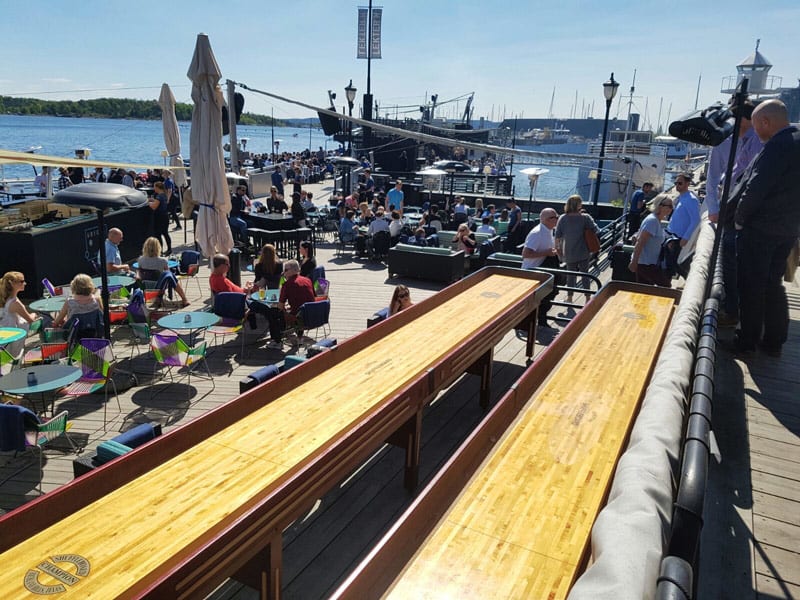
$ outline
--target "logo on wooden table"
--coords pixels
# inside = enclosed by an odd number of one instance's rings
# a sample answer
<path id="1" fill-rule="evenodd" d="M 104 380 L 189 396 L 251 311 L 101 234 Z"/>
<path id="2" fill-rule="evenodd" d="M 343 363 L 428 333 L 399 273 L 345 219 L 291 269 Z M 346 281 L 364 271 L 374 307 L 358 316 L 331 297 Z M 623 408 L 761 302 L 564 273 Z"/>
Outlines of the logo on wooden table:
<path id="1" fill-rule="evenodd" d="M 33 569 L 28 570 L 24 579 L 25 588 L 30 592 L 41 595 L 52 595 L 66 591 L 68 586 L 74 585 L 90 573 L 90 564 L 88 560 L 77 554 L 53 555 L 49 560 L 44 560 Z M 46 579 L 53 579 L 61 583 L 53 583 L 43 584 L 40 580 L 40 576 L 46 576 Z M 55 563 L 68 563 L 74 567 L 69 570 L 63 569 Z"/>
<path id="2" fill-rule="evenodd" d="M 642 320 L 647 319 L 645 315 L 641 313 L 631 312 L 625 312 L 622 316 L 629 319 L 634 320 Z"/>
<path id="3" fill-rule="evenodd" d="M 481 297 L 490 298 L 500 298 L 501 296 L 502 295 L 496 292 L 485 291 L 480 294 Z"/>

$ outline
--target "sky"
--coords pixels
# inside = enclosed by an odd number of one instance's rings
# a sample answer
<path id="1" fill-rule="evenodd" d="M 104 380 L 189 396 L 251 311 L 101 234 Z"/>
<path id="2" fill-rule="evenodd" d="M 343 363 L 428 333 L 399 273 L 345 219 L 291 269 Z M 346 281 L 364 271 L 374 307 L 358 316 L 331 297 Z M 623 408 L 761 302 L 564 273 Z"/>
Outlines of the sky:
<path id="1" fill-rule="evenodd" d="M 473 118 L 548 117 L 552 101 L 554 117 L 605 116 L 602 84 L 613 73 L 621 88 L 610 115 L 626 117 L 634 71 L 636 76 L 632 110 L 643 115 L 644 124 L 656 129 L 660 112 L 662 124 L 694 109 L 699 80 L 699 108 L 727 98 L 720 91 L 722 79 L 736 74 L 735 66 L 753 51 L 757 39 L 761 39 L 760 51 L 774 65 L 771 74 L 783 77 L 783 86 L 797 86 L 800 75 L 800 49 L 796 34 L 800 18 L 800 0 L 739 1 L 677 0 L 508 0 L 497 4 L 472 0 L 384 0 L 383 7 L 382 59 L 372 61 L 371 88 L 381 114 L 419 116 L 418 106 L 435 93 L 439 99 L 463 98 L 440 108 L 436 116 L 462 117 L 465 95 L 475 92 Z M 191 84 L 186 76 L 198 32 L 206 33 L 225 78 L 321 107 L 328 104 L 328 89 L 336 92 L 339 111 L 346 102 L 343 90 L 351 78 L 358 91 L 356 114 L 366 89 L 367 61 L 356 59 L 357 7 L 367 5 L 343 0 L 296 0 L 289 2 L 178 0 L 124 2 L 117 0 L 70 2 L 59 0 L 0 0 L 3 28 L 0 94 L 47 99 L 85 99 L 103 97 L 157 99 L 162 82 L 169 83 L 178 102 L 191 102 Z M 314 116 L 306 109 L 245 92 L 245 111 L 285 118 Z"/>

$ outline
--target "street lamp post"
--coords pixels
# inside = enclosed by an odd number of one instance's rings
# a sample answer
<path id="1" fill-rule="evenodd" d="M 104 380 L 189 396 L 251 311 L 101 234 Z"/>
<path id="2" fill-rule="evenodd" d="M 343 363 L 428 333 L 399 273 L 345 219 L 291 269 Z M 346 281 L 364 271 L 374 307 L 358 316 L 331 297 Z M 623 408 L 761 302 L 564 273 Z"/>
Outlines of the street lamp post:
<path id="1" fill-rule="evenodd" d="M 448 205 L 445 209 L 449 211 L 453 205 L 454 195 L 454 174 L 457 170 L 453 167 L 448 167 L 446 170 L 450 177 L 450 189 Z"/>
<path id="2" fill-rule="evenodd" d="M 351 79 L 347 87 L 344 88 L 348 104 L 349 114 L 348 112 L 349 117 L 352 117 L 352 113 L 357 90 L 358 89 L 354 87 Z M 352 132 L 353 128 L 352 121 L 348 121 L 348 156 L 352 156 Z"/>
<path id="3" fill-rule="evenodd" d="M 614 80 L 614 74 L 612 72 L 609 80 L 603 83 L 603 91 L 606 102 L 606 107 L 600 153 L 592 203 L 595 217 L 597 217 L 599 193 L 602 179 L 605 149 L 607 135 L 610 107 L 619 87 L 619 83 Z"/>

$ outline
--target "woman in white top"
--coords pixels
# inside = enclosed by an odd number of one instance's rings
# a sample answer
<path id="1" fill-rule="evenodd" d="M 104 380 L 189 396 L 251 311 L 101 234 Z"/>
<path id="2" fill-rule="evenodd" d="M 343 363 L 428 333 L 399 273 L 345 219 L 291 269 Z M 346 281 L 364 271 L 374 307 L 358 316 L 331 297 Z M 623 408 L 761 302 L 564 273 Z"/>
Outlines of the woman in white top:
<path id="1" fill-rule="evenodd" d="M 17 297 L 18 293 L 25 289 L 26 282 L 24 275 L 20 272 L 12 271 L 4 274 L 0 282 L 0 327 L 13 327 L 28 330 L 30 325 L 37 317 L 31 314 Z M 24 348 L 25 338 L 5 345 L 6 350 L 14 357 L 18 357 Z"/>
<path id="2" fill-rule="evenodd" d="M 169 267 L 168 260 L 161 256 L 161 245 L 159 239 L 154 237 L 150 237 L 145 240 L 142 249 L 142 254 L 137 261 L 140 279 L 158 281 L 163 271 L 169 271 Z M 180 283 L 176 279 L 175 284 L 175 289 L 181 299 L 184 308 L 189 305 L 185 292 Z"/>
<path id="3" fill-rule="evenodd" d="M 54 327 L 60 327 L 66 322 L 70 321 L 77 315 L 91 313 L 98 310 L 102 310 L 102 305 L 101 300 L 93 283 L 91 278 L 85 274 L 78 274 L 72 280 L 70 286 L 72 296 L 66 301 L 53 323 Z"/>

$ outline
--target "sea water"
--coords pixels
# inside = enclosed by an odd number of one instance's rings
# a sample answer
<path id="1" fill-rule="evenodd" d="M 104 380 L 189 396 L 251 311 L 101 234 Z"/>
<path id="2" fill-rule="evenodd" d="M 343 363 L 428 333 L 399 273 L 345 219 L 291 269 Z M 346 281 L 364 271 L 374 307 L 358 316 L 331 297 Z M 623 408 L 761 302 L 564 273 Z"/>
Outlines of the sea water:
<path id="1" fill-rule="evenodd" d="M 31 147 L 42 147 L 36 153 L 74 158 L 76 149 L 90 148 L 90 157 L 97 160 L 157 165 L 165 164 L 161 154 L 165 147 L 161 120 L 141 120 L 36 116 L 0 115 L 0 148 L 16 151 L 24 151 Z M 238 125 L 237 138 L 248 138 L 246 150 L 255 153 L 269 153 L 274 140 L 279 142 L 278 150 L 294 152 L 306 149 L 317 150 L 320 146 L 325 150 L 334 150 L 339 144 L 316 127 L 275 127 L 261 126 Z M 577 167 L 548 166 L 550 172 L 539 179 L 535 192 L 538 199 L 564 200 L 574 191 L 577 178 Z M 515 196 L 525 199 L 531 194 L 527 177 L 517 172 L 526 165 L 513 164 Z M 35 175 L 29 165 L 5 165 L 3 174 L 7 178 L 31 178 Z M 189 144 L 191 122 L 179 122 L 182 156 L 190 159 Z M 566 151 L 555 144 L 551 147 L 537 146 L 536 150 L 558 152 Z"/>

